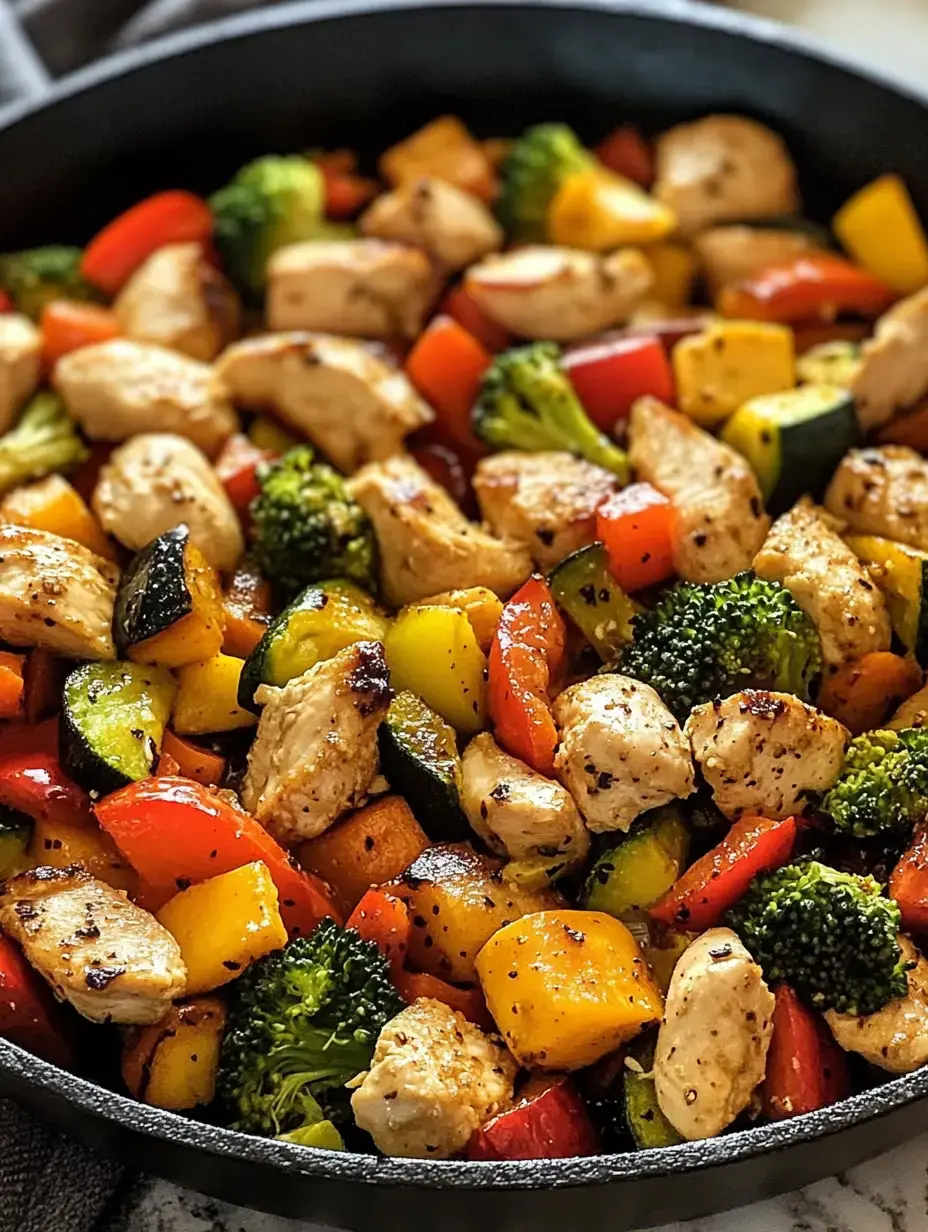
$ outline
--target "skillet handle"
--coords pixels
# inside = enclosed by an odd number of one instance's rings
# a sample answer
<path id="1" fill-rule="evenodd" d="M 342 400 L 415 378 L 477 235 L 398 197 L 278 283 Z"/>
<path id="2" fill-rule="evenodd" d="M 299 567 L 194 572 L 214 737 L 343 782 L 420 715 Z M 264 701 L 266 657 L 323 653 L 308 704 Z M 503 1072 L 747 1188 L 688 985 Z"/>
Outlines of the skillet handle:
<path id="1" fill-rule="evenodd" d="M 0 110 L 5 104 L 39 98 L 50 86 L 50 77 L 35 49 L 23 31 L 6 0 L 0 0 Z"/>

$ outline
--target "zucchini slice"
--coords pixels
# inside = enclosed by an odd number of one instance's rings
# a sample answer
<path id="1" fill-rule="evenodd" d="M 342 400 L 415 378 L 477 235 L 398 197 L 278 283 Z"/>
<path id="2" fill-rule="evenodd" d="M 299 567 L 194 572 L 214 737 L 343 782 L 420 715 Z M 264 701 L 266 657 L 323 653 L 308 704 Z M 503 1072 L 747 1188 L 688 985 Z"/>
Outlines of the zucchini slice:
<path id="1" fill-rule="evenodd" d="M 602 543 L 597 542 L 578 550 L 562 560 L 549 575 L 549 583 L 556 602 L 587 639 L 605 664 L 614 661 L 621 647 L 632 639 L 631 619 L 640 608 L 625 593 L 608 570 L 606 552 Z"/>
<path id="2" fill-rule="evenodd" d="M 846 542 L 862 562 L 871 567 L 873 579 L 882 591 L 885 597 L 893 631 L 909 652 L 913 653 L 920 666 L 928 667 L 928 605 L 926 599 L 928 584 L 928 553 L 878 536 L 851 535 L 846 537 Z"/>
<path id="3" fill-rule="evenodd" d="M 628 1049 L 627 1059 L 631 1060 L 635 1068 L 626 1065 L 623 1082 L 625 1115 L 629 1131 L 636 1147 L 641 1150 L 677 1145 L 684 1140 L 661 1112 L 657 1099 L 652 1075 L 655 1044 L 654 1032 L 634 1040 Z"/>
<path id="4" fill-rule="evenodd" d="M 757 475 L 768 510 L 774 515 L 784 512 L 806 493 L 819 500 L 843 456 L 862 441 L 853 398 L 848 391 L 834 384 L 809 384 L 784 392 L 750 399 L 729 418 L 721 434 L 722 440 L 746 457 Z"/>
<path id="5" fill-rule="evenodd" d="M 581 896 L 581 906 L 585 909 L 605 912 L 626 923 L 646 918 L 644 911 L 671 887 L 685 867 L 689 848 L 689 833 L 681 812 L 674 804 L 655 809 L 641 829 L 635 831 L 617 845 L 603 852 L 595 862 L 589 874 Z"/>
<path id="6" fill-rule="evenodd" d="M 453 842 L 469 838 L 471 830 L 460 800 L 462 778 L 461 763 L 454 729 L 413 692 L 403 691 L 395 697 L 378 732 L 381 770 L 393 789 L 405 798 L 416 818 L 432 841 Z"/>
<path id="7" fill-rule="evenodd" d="M 66 773 L 87 790 L 103 795 L 150 775 L 171 711 L 177 688 L 175 679 L 164 669 L 121 661 L 86 664 L 74 669 L 65 680 L 59 741 L 61 764 Z"/>
<path id="8" fill-rule="evenodd" d="M 223 597 L 218 576 L 199 550 L 190 540 L 187 525 L 180 525 L 159 536 L 137 554 L 123 575 L 117 595 L 114 618 L 114 635 L 118 654 L 136 662 L 174 668 L 207 659 L 221 650 L 223 638 Z"/>
<path id="9" fill-rule="evenodd" d="M 257 714 L 261 709 L 254 701 L 254 693 L 262 683 L 280 687 L 322 661 L 332 658 L 341 650 L 357 641 L 383 641 L 390 623 L 366 592 L 347 580 L 333 580 L 309 586 L 273 620 L 246 662 L 241 674 L 238 696 L 238 705 Z"/>
<path id="10" fill-rule="evenodd" d="M 11 877 L 24 868 L 24 857 L 32 837 L 34 823 L 31 817 L 21 811 L 4 805 L 0 805 L 0 878 Z"/>
<path id="11" fill-rule="evenodd" d="M 860 343 L 844 340 L 835 340 L 814 346 L 797 359 L 797 377 L 802 384 L 826 384 L 847 388 L 852 386 L 862 364 L 862 354 Z"/>

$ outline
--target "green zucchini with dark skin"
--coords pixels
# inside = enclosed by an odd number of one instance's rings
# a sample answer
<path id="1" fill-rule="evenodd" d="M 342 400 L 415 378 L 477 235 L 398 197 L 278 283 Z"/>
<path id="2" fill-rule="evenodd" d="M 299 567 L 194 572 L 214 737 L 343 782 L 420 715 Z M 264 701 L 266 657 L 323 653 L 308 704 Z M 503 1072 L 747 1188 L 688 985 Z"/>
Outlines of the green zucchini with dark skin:
<path id="1" fill-rule="evenodd" d="M 471 830 L 460 801 L 462 771 L 454 729 L 413 692 L 401 691 L 394 699 L 378 732 L 381 770 L 393 789 L 404 797 L 429 838 L 437 842 L 452 842 L 470 838 Z"/>
<path id="2" fill-rule="evenodd" d="M 625 1115 L 628 1128 L 637 1149 L 644 1150 L 675 1145 L 681 1143 L 683 1139 L 661 1112 L 657 1099 L 654 1082 L 652 1077 L 655 1041 L 655 1033 L 648 1032 L 631 1043 L 626 1054 L 626 1066 L 623 1078 Z"/>
<path id="3" fill-rule="evenodd" d="M 639 608 L 624 592 L 609 571 L 605 546 L 597 542 L 578 550 L 562 560 L 549 574 L 549 584 L 557 604 L 584 635 L 605 664 L 614 661 L 621 647 L 632 639 L 631 619 Z"/>
<path id="4" fill-rule="evenodd" d="M 646 816 L 641 827 L 601 854 L 590 870 L 579 902 L 583 909 L 605 912 L 626 923 L 646 918 L 646 909 L 666 893 L 686 867 L 689 844 L 689 832 L 677 805 L 667 805 Z"/>
<path id="5" fill-rule="evenodd" d="M 103 795 L 151 774 L 177 690 L 176 682 L 169 672 L 159 668 L 122 661 L 85 664 L 74 669 L 65 680 L 59 738 L 60 760 L 65 773 L 90 792 Z"/>
<path id="6" fill-rule="evenodd" d="M 32 818 L 18 810 L 4 805 L 0 805 L 0 879 L 14 875 L 22 866 L 20 862 L 31 840 L 33 827 Z"/>
<path id="7" fill-rule="evenodd" d="M 836 467 L 847 452 L 862 442 L 853 398 L 846 389 L 831 384 L 809 384 L 781 393 L 761 396 L 749 400 L 728 419 L 720 438 L 744 456 L 750 463 L 757 476 L 768 512 L 775 516 L 789 509 L 802 496 L 809 493 L 816 501 L 821 498 Z"/>

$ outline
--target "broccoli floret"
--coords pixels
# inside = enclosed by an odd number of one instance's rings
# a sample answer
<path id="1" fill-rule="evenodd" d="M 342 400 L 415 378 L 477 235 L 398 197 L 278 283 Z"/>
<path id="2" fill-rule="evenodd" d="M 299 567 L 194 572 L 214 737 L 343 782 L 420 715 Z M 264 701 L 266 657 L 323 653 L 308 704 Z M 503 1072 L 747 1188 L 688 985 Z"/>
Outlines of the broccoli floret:
<path id="1" fill-rule="evenodd" d="M 262 465 L 258 471 L 260 493 L 251 504 L 255 559 L 283 601 L 288 601 L 307 585 L 332 577 L 346 578 L 371 591 L 375 589 L 377 554 L 373 529 L 363 509 L 348 494 L 343 478 L 331 466 L 315 461 L 312 446 L 299 444 L 286 452 L 281 459 Z"/>
<path id="2" fill-rule="evenodd" d="M 515 143 L 501 169 L 501 191 L 497 209 L 500 220 L 509 236 L 521 241 L 544 242 L 547 238 L 547 215 L 552 200 L 567 175 L 586 170 L 595 164 L 595 159 L 582 145 L 574 132 L 564 124 L 541 124 L 528 129 Z"/>
<path id="3" fill-rule="evenodd" d="M 329 1120 L 339 1121 L 346 1115 L 344 1085 L 369 1066 L 377 1038 L 384 1025 L 405 1007 L 390 981 L 388 964 L 375 944 L 326 919 L 310 937 L 301 937 L 253 964 L 233 985 L 227 1030 L 223 1042 L 216 1090 L 236 1129 L 267 1136 L 291 1134 Z"/>
<path id="4" fill-rule="evenodd" d="M 480 394 L 473 411 L 473 428 L 479 438 L 493 450 L 514 449 L 530 452 L 562 449 L 616 473 L 625 483 L 629 476 L 627 454 L 599 431 L 586 414 L 568 378 L 560 367 L 560 348 L 552 342 L 536 342 L 525 346 L 511 349 L 497 356 L 484 377 Z"/>
<path id="5" fill-rule="evenodd" d="M 822 667 L 821 645 L 815 625 L 782 585 L 745 572 L 723 582 L 702 584 L 682 582 L 670 587 L 652 609 L 636 614 L 632 620 L 634 639 L 623 651 L 617 670 L 650 684 L 682 723 L 694 706 L 749 688 L 788 692 L 806 701 Z"/>
<path id="6" fill-rule="evenodd" d="M 34 396 L 26 406 L 16 427 L 0 437 L 0 496 L 18 486 L 43 477 L 51 473 L 68 471 L 82 462 L 89 456 L 89 452 L 58 396 L 49 391 L 42 391 Z"/>
<path id="7" fill-rule="evenodd" d="M 792 864 L 755 878 L 745 895 L 726 918 L 761 968 L 768 983 L 785 981 L 817 1008 L 853 1014 L 869 1015 L 907 991 L 906 964 L 897 940 L 902 918 L 897 904 L 881 894 L 879 884 L 871 877 L 841 872 L 816 861 Z"/>
<path id="8" fill-rule="evenodd" d="M 95 298 L 95 292 L 80 274 L 81 248 L 53 245 L 0 256 L 0 287 L 9 297 L 17 311 L 37 321 L 45 304 L 55 299 L 86 300 Z"/>
<path id="9" fill-rule="evenodd" d="M 823 798 L 822 810 L 831 816 L 837 830 L 862 838 L 884 835 L 905 835 L 928 814 L 928 729 L 911 729 L 901 731 L 879 730 L 855 737 L 848 747 L 841 772 L 836 782 Z"/>

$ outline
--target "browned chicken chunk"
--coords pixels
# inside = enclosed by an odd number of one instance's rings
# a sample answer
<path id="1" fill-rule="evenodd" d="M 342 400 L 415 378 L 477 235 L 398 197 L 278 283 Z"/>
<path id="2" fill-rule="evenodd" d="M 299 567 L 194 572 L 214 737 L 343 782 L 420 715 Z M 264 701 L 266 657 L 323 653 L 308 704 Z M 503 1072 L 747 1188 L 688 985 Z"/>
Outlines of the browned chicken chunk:
<path id="1" fill-rule="evenodd" d="M 884 447 L 849 451 L 837 468 L 825 495 L 825 507 L 855 532 L 880 536 L 923 550 L 928 550 L 928 461 L 909 447 L 889 445 Z"/>

